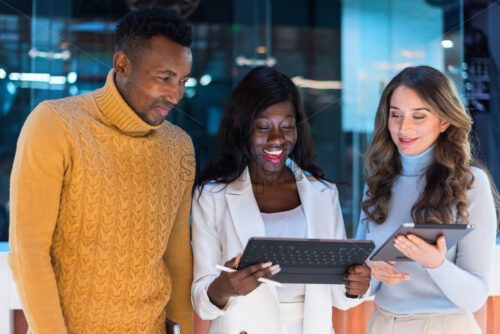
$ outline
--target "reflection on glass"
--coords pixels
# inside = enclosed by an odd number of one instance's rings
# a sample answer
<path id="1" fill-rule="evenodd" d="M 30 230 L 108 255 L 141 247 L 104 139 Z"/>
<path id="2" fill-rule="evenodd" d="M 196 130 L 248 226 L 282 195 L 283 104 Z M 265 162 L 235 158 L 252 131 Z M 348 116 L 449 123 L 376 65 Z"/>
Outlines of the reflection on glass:
<path id="1" fill-rule="evenodd" d="M 225 1 L 225 6 L 215 6 L 209 2 L 198 2 L 190 18 L 194 25 L 193 62 L 192 77 L 187 85 L 185 97 L 168 119 L 184 128 L 193 138 L 196 150 L 198 168 L 203 167 L 215 154 L 215 138 L 226 99 L 235 84 L 254 66 L 264 64 L 275 67 L 292 78 L 301 91 L 316 145 L 316 162 L 339 185 L 341 202 L 348 234 L 352 235 L 357 223 L 364 179 L 361 157 L 367 146 L 380 93 L 390 78 L 403 67 L 416 64 L 427 64 L 447 72 L 461 88 L 463 56 L 460 22 L 460 0 L 448 1 L 448 12 L 423 0 L 352 0 L 334 1 L 262 0 L 242 1 Z M 125 3 L 115 4 L 111 2 L 50 0 L 42 1 L 10 1 L 15 10 L 0 14 L 0 229 L 5 226 L 8 197 L 8 180 L 18 134 L 27 115 L 42 100 L 86 93 L 102 86 L 112 63 L 114 31 L 117 20 L 128 10 Z"/>

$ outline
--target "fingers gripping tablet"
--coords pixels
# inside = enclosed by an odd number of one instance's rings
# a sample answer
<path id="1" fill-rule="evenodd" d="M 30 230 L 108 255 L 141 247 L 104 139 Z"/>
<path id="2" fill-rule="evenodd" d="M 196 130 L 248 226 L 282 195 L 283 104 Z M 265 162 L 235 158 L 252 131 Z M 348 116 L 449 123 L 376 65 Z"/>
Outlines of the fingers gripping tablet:
<path id="1" fill-rule="evenodd" d="M 404 235 L 413 234 L 432 244 L 435 244 L 438 237 L 442 235 L 446 238 L 447 249 L 449 249 L 455 245 L 466 235 L 473 230 L 473 225 L 457 224 L 424 224 L 404 223 L 378 248 L 370 258 L 371 261 L 411 261 L 411 260 L 394 247 L 394 238 L 399 235 Z"/>

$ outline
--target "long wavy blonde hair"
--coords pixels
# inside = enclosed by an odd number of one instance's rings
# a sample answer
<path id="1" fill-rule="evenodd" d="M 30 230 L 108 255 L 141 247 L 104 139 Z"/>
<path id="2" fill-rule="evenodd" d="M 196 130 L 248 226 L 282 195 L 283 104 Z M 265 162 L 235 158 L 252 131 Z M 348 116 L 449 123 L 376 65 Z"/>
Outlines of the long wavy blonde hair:
<path id="1" fill-rule="evenodd" d="M 460 100 L 454 85 L 443 73 L 429 66 L 407 67 L 393 78 L 384 90 L 379 104 L 375 119 L 375 126 L 371 144 L 365 156 L 365 163 L 370 175 L 367 179 L 367 199 L 362 202 L 362 209 L 366 215 L 365 219 L 381 225 L 387 218 L 392 187 L 402 168 L 398 150 L 391 138 L 388 128 L 388 123 L 390 100 L 393 93 L 398 87 L 404 86 L 413 90 L 429 105 L 439 118 L 450 124 L 446 131 L 440 134 L 435 143 L 434 158 L 426 173 L 426 184 L 425 188 L 411 210 L 412 217 L 415 223 L 429 223 L 452 224 L 457 222 L 468 223 L 468 216 L 466 190 L 470 189 L 474 181 L 474 175 L 469 167 L 480 165 L 472 158 L 471 147 L 469 137 L 472 125 L 472 120 Z M 498 193 L 489 179 L 496 202 L 498 204 Z M 454 216 L 454 207 L 456 211 Z"/>

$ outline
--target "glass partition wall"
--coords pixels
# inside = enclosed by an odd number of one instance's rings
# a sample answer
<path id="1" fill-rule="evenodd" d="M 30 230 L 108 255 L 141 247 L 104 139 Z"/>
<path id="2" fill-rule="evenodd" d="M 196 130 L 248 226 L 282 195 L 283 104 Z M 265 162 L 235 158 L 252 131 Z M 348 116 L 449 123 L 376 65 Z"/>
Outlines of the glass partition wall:
<path id="1" fill-rule="evenodd" d="M 194 25 L 193 69 L 184 98 L 168 119 L 192 135 L 197 157 L 197 167 L 201 168 L 214 157 L 216 150 L 215 138 L 226 100 L 235 84 L 254 66 L 270 65 L 290 76 L 300 89 L 316 145 L 316 161 L 329 178 L 339 185 L 341 204 L 348 234 L 352 237 L 358 223 L 365 173 L 361 157 L 368 145 L 379 97 L 389 79 L 406 66 L 425 64 L 438 68 L 451 76 L 461 91 L 463 67 L 461 0 L 321 0 L 315 1 L 297 0 L 205 1 L 179 1 L 177 5 Z M 117 20 L 135 5 L 137 1 L 57 0 L 10 0 L 0 2 L 0 224 L 5 232 L 8 208 L 8 181 L 17 138 L 25 118 L 39 102 L 88 92 L 102 86 L 112 65 L 114 30 Z"/>

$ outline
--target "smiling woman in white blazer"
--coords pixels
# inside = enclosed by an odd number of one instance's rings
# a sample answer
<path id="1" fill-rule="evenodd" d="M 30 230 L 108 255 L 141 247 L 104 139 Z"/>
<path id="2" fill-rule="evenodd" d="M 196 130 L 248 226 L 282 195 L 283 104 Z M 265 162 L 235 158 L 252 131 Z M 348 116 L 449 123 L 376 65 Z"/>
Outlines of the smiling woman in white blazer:
<path id="1" fill-rule="evenodd" d="M 192 288 L 192 302 L 195 310 L 202 319 L 212 320 L 208 333 L 246 333 L 250 334 L 273 333 L 303 333 L 326 334 L 333 333 L 332 320 L 332 305 L 343 310 L 359 304 L 360 300 L 347 297 L 346 293 L 350 295 L 363 295 L 368 289 L 370 277 L 369 269 L 361 265 L 350 268 L 344 285 L 332 285 L 306 284 L 293 288 L 291 293 L 297 295 L 299 302 L 283 303 L 283 297 L 274 285 L 256 282 L 258 277 L 270 277 L 280 270 L 278 265 L 255 265 L 254 273 L 244 278 L 246 285 L 240 290 L 234 290 L 228 285 L 241 283 L 244 273 L 221 273 L 215 267 L 216 263 L 234 267 L 238 260 L 235 256 L 242 253 L 249 238 L 271 236 L 265 214 L 298 212 L 298 217 L 280 223 L 286 232 L 277 236 L 296 237 L 297 229 L 301 237 L 314 238 L 345 239 L 345 231 L 336 186 L 322 179 L 322 171 L 312 163 L 312 149 L 308 126 L 298 90 L 288 77 L 272 69 L 261 67 L 250 71 L 232 93 L 219 132 L 219 155 L 216 162 L 198 176 L 192 205 L 192 228 L 194 263 L 194 278 Z M 296 315 L 300 318 L 298 323 L 291 321 Z"/>

